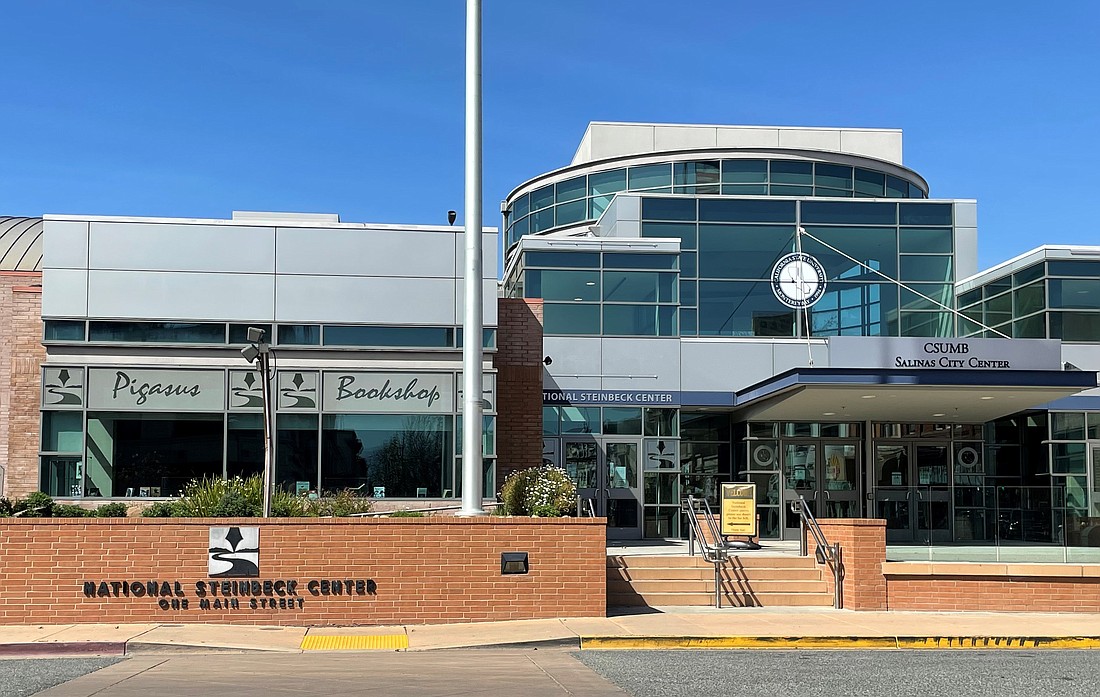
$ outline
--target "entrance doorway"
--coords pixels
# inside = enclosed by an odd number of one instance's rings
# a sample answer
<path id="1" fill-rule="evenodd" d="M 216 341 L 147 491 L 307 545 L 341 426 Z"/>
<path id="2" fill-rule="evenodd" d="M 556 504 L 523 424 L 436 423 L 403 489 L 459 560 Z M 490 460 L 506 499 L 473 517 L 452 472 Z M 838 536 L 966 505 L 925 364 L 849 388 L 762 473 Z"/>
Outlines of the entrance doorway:
<path id="1" fill-rule="evenodd" d="M 579 497 L 593 500 L 596 515 L 607 517 L 607 539 L 640 539 L 642 531 L 641 518 L 641 472 L 639 456 L 641 448 L 641 439 L 620 438 L 590 439 L 563 439 L 563 467 L 576 483 Z"/>
<path id="2" fill-rule="evenodd" d="M 951 541 L 950 504 L 950 443 L 906 442 L 879 443 L 875 444 L 875 461 L 873 475 L 873 486 L 876 516 L 885 519 L 887 543 L 912 543 L 927 544 Z"/>
<path id="3" fill-rule="evenodd" d="M 818 518 L 852 518 L 861 516 L 859 448 L 857 443 L 832 443 L 820 440 L 808 441 L 786 441 L 782 443 L 781 462 L 784 491 L 783 516 L 784 524 L 783 539 L 797 539 L 800 533 L 799 516 L 790 510 L 790 504 L 801 496 L 806 501 L 811 512 Z"/>

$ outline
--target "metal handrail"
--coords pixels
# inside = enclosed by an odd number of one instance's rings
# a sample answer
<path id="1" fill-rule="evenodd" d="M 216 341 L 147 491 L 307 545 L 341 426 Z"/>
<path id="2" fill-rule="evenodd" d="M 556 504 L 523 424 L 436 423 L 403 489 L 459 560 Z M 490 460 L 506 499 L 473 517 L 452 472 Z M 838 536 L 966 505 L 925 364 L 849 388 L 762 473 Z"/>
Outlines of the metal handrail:
<path id="1" fill-rule="evenodd" d="M 728 550 L 722 543 L 707 505 L 705 510 L 708 524 L 712 531 L 713 544 L 707 543 L 699 521 L 696 515 L 697 505 L 699 500 L 689 495 L 682 503 L 682 508 L 685 512 L 689 523 L 689 551 L 694 557 L 694 541 L 698 539 L 701 553 L 705 561 L 713 563 L 715 574 L 715 608 L 722 608 L 722 588 L 721 567 L 728 559 Z M 707 504 L 704 498 L 701 503 Z"/>
<path id="2" fill-rule="evenodd" d="M 805 530 L 809 530 L 815 541 L 815 557 L 818 563 L 829 565 L 833 571 L 834 579 L 834 608 L 843 610 L 843 581 L 844 573 L 842 549 L 839 543 L 831 544 L 827 540 L 816 519 L 803 496 L 799 495 L 798 500 L 791 502 L 791 510 L 800 516 L 800 556 L 808 556 L 808 542 Z"/>
<path id="3" fill-rule="evenodd" d="M 596 516 L 594 499 L 590 497 L 582 497 L 578 495 L 577 498 L 577 516 L 595 518 Z"/>

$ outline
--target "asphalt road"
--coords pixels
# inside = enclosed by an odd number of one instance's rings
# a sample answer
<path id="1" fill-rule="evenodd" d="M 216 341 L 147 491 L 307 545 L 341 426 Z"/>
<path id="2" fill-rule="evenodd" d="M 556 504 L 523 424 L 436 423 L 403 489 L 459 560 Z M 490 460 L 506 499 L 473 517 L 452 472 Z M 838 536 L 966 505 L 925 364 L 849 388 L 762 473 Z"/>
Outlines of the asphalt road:
<path id="1" fill-rule="evenodd" d="M 26 697 L 38 692 L 116 663 L 122 658 L 40 658 L 38 659 L 0 659 L 0 697 Z"/>
<path id="2" fill-rule="evenodd" d="M 574 654 L 585 664 L 636 697 L 680 697 L 684 695 L 711 695 L 819 697 L 859 696 L 880 697 L 959 697 L 972 695 L 1046 697 L 1085 697 L 1100 694 L 1100 653 L 1093 651 L 895 651 L 734 651 L 715 650 L 709 651 L 589 651 Z"/>
<path id="3" fill-rule="evenodd" d="M 306 654 L 273 654 L 147 655 L 121 659 L 64 659 L 0 660 L 0 697 L 23 696 L 46 690 L 42 697 L 143 697 L 154 694 L 182 697 L 231 694 L 235 697 L 301 697 L 305 695 L 423 695 L 457 697 L 516 695 L 531 697 L 570 695 L 647 697 L 711 695 L 819 697 L 862 696 L 962 697 L 972 695 L 1047 697 L 1091 696 L 1100 693 L 1100 651 L 821 651 L 647 651 L 497 650 L 485 649 L 423 652 L 333 652 Z"/>

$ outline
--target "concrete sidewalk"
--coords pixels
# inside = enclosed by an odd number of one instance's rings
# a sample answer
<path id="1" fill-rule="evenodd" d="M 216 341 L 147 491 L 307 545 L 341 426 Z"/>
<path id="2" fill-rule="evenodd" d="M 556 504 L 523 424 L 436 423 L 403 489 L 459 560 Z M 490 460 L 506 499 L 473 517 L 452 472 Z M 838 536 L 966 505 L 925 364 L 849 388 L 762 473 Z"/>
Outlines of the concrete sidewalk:
<path id="1" fill-rule="evenodd" d="M 0 626 L 0 657 L 42 655 L 112 655 L 169 652 L 290 652 L 349 649 L 423 650 L 512 646 L 558 646 L 580 648 L 994 648 L 1100 648 L 1100 614 L 997 613 L 979 612 L 861 612 L 827 609 L 783 608 L 642 608 L 605 617 L 528 620 L 462 624 L 361 627 L 263 627 L 208 624 L 99 624 Z"/>

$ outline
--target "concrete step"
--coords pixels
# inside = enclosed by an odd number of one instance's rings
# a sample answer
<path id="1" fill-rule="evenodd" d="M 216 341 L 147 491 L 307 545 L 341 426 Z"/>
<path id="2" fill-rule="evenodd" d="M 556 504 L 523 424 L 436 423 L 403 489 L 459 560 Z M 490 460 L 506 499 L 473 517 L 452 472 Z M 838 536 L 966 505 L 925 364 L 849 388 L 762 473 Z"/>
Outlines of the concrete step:
<path id="1" fill-rule="evenodd" d="M 713 578 L 709 580 L 667 580 L 629 581 L 608 578 L 607 590 L 609 594 L 686 593 L 713 593 L 714 583 Z M 726 578 L 721 585 L 728 591 L 742 593 L 828 593 L 827 582 L 818 580 L 802 581 L 777 581 L 773 580 L 747 581 Z"/>
<path id="2" fill-rule="evenodd" d="M 713 565 L 708 563 L 705 567 L 631 567 L 607 568 L 607 579 L 642 580 L 712 580 L 714 576 Z M 809 581 L 821 579 L 821 571 L 816 568 L 738 568 L 731 565 L 726 565 L 723 573 L 728 577 L 746 578 L 752 580 L 800 580 Z"/>
<path id="3" fill-rule="evenodd" d="M 723 596 L 723 605 L 733 607 L 787 607 L 791 606 L 804 607 L 809 606 L 824 607 L 833 606 L 833 596 L 827 593 L 762 593 L 746 594 L 725 592 Z M 648 592 L 644 593 L 609 593 L 607 597 L 608 607 L 623 606 L 647 606 L 652 607 L 675 606 L 710 606 L 714 604 L 714 593 L 688 592 Z"/>
<path id="4" fill-rule="evenodd" d="M 635 555 L 607 556 L 607 566 L 615 568 L 713 568 L 712 564 L 704 560 L 701 556 L 675 555 L 655 555 L 649 556 Z M 746 554 L 731 557 L 728 564 L 740 568 L 816 568 L 814 557 L 802 557 L 794 555 L 781 555 L 753 556 Z"/>

